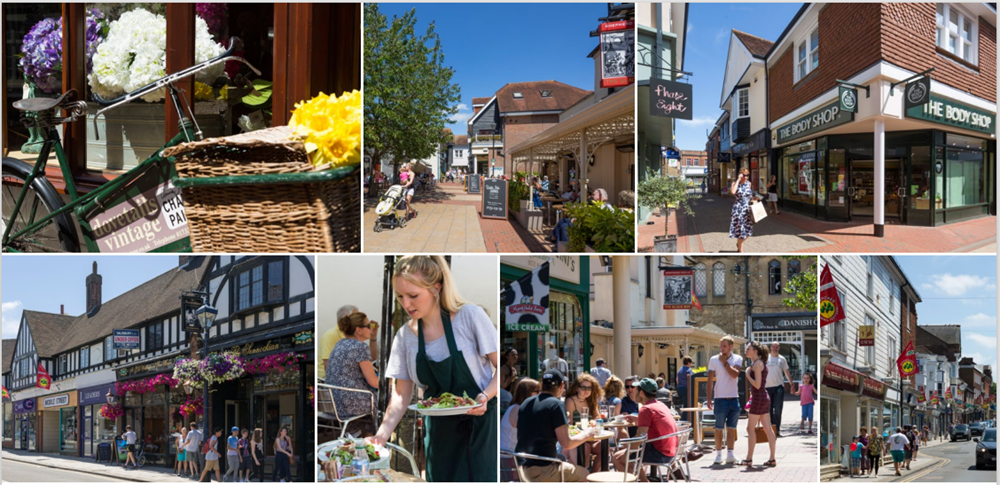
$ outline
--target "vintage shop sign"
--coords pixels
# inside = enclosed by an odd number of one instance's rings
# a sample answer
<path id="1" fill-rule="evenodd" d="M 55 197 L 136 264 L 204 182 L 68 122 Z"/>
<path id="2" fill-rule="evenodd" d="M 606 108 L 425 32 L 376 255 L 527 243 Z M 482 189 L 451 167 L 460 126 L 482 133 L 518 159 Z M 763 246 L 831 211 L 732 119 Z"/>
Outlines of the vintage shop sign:
<path id="1" fill-rule="evenodd" d="M 862 381 L 860 392 L 860 394 L 880 400 L 884 400 L 888 387 L 885 383 L 879 380 L 868 377 L 865 377 Z"/>
<path id="2" fill-rule="evenodd" d="M 906 116 L 931 122 L 987 134 L 995 135 L 996 125 L 996 115 L 959 103 L 943 98 L 931 95 L 929 101 L 922 105 L 915 106 L 906 110 Z"/>
<path id="3" fill-rule="evenodd" d="M 136 253 L 149 252 L 188 237 L 189 233 L 185 211 L 180 189 L 173 186 L 168 178 L 160 183 L 161 175 L 155 168 L 139 178 L 125 196 L 117 199 L 104 210 L 87 221 L 93 232 L 94 238 L 101 252 Z"/>
<path id="4" fill-rule="evenodd" d="M 158 360 L 146 363 L 138 364 L 134 366 L 119 369 L 118 374 L 119 378 L 126 378 L 142 374 L 157 372 L 161 372 L 169 370 L 173 370 L 175 360 L 179 357 L 172 357 Z"/>
<path id="5" fill-rule="evenodd" d="M 291 336 L 277 338 L 230 347 L 227 351 L 234 353 L 238 356 L 245 358 L 265 353 L 272 353 L 280 351 L 291 351 L 297 346 L 308 344 L 314 342 L 314 334 L 310 331 L 304 331 Z"/>
<path id="6" fill-rule="evenodd" d="M 663 271 L 664 289 L 663 309 L 668 310 L 690 310 L 693 305 L 693 269 L 689 268 L 671 269 Z"/>
<path id="7" fill-rule="evenodd" d="M 875 325 L 860 325 L 858 331 L 858 345 L 862 347 L 869 347 L 874 346 L 875 336 Z"/>
<path id="8" fill-rule="evenodd" d="M 693 120 L 693 88 L 691 84 L 675 82 L 656 78 L 652 78 L 649 85 L 650 113 L 653 116 L 673 118 L 687 120 Z M 678 156 L 671 157 L 668 153 L 667 158 L 678 158 Z"/>
<path id="9" fill-rule="evenodd" d="M 854 120 L 854 113 L 842 111 L 840 107 L 840 99 L 789 123 L 782 126 L 775 130 L 778 144 L 783 144 L 793 140 L 801 138 Z"/>

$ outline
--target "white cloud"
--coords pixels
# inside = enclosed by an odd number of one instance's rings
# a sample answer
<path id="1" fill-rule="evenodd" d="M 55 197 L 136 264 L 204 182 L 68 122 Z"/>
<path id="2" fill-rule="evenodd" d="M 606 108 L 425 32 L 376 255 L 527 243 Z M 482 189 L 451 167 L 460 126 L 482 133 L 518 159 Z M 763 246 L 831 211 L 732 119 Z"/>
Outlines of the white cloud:
<path id="1" fill-rule="evenodd" d="M 691 120 L 678 120 L 679 125 L 696 126 L 714 126 L 717 119 L 707 116 L 702 116 L 700 117 L 695 117 Z"/>
<path id="2" fill-rule="evenodd" d="M 2 302 L 2 338 L 16 338 L 19 327 L 21 314 L 22 302 L 20 301 Z"/>
<path id="3" fill-rule="evenodd" d="M 995 347 L 997 342 L 995 336 L 989 336 L 973 332 L 967 332 L 969 333 L 964 333 L 963 338 L 967 338 L 979 345 L 990 347 Z"/>
<path id="4" fill-rule="evenodd" d="M 966 316 L 961 323 L 964 328 L 977 327 L 991 328 L 995 329 L 997 320 L 996 316 L 992 316 L 982 313 L 977 313 L 975 314 Z"/>
<path id="5" fill-rule="evenodd" d="M 719 29 L 716 34 L 714 40 L 715 44 L 720 44 L 724 42 L 727 38 L 729 33 L 727 30 L 723 29 Z"/>
<path id="6" fill-rule="evenodd" d="M 452 117 L 450 121 L 455 124 L 464 125 L 473 116 L 473 112 L 468 105 L 462 103 L 457 105 L 458 112 Z"/>
<path id="7" fill-rule="evenodd" d="M 972 275 L 953 275 L 949 273 L 932 275 L 932 283 L 925 283 L 921 286 L 926 289 L 932 289 L 948 296 L 962 296 L 971 290 L 979 289 L 996 290 L 996 285 L 990 282 L 988 278 Z"/>

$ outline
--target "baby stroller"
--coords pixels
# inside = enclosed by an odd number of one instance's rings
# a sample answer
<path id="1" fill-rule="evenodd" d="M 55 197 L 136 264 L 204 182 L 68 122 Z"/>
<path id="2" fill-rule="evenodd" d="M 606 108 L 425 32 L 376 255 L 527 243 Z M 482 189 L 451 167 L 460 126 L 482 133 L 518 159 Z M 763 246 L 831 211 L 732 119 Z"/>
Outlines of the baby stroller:
<path id="1" fill-rule="evenodd" d="M 406 223 L 406 219 L 398 216 L 397 212 L 405 202 L 403 195 L 403 187 L 400 185 L 392 185 L 381 197 L 375 211 L 378 217 L 374 226 L 374 231 L 377 233 L 381 232 L 384 226 L 394 229 L 396 226 L 405 227 Z"/>

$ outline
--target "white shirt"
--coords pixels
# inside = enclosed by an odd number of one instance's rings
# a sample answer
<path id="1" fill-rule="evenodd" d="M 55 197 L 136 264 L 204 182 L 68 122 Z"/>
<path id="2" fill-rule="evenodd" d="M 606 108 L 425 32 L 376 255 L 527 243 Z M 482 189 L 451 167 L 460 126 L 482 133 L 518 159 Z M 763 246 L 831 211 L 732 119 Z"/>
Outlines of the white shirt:
<path id="1" fill-rule="evenodd" d="M 591 369 L 591 375 L 596 378 L 596 379 L 602 389 L 606 384 L 607 380 L 611 377 L 612 373 L 607 368 L 602 366 L 599 366 Z"/>
<path id="2" fill-rule="evenodd" d="M 517 430 L 509 421 L 511 414 L 519 411 L 519 405 L 512 405 L 505 411 L 501 419 L 500 428 L 500 450 L 514 451 L 517 444 Z"/>
<path id="3" fill-rule="evenodd" d="M 895 451 L 904 451 L 906 446 L 909 442 L 908 438 L 902 433 L 896 433 L 889 437 L 890 450 Z"/>
<path id="4" fill-rule="evenodd" d="M 768 369 L 768 373 L 765 385 L 766 388 L 782 386 L 784 383 L 784 371 L 789 369 L 786 359 L 782 355 L 775 356 L 771 356 L 770 353 L 766 363 Z"/>
<path id="5" fill-rule="evenodd" d="M 565 375 L 568 374 L 568 363 L 561 358 L 557 357 L 553 359 L 546 359 L 543 363 L 545 370 L 556 369 Z"/>
<path id="6" fill-rule="evenodd" d="M 719 355 L 715 355 L 709 360 L 708 371 L 714 371 L 716 380 L 714 387 L 714 392 L 713 399 L 738 398 L 738 377 L 732 377 L 720 361 Z M 742 367 L 743 363 L 743 357 L 732 353 L 727 361 L 731 367 Z"/>
<path id="7" fill-rule="evenodd" d="M 126 443 L 130 445 L 134 445 L 136 441 L 136 434 L 132 431 L 127 431 L 123 436 L 126 441 Z"/>
<path id="8" fill-rule="evenodd" d="M 199 430 L 190 430 L 185 440 L 184 447 L 185 450 L 191 452 L 197 452 L 203 437 Z"/>

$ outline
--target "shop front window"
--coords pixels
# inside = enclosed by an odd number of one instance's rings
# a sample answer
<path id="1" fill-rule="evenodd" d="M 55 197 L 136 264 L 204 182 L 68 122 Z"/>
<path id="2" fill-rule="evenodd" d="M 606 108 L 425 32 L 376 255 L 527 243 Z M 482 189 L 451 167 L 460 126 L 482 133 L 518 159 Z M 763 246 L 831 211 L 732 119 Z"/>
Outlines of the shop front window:
<path id="1" fill-rule="evenodd" d="M 953 208 L 986 203 L 987 185 L 984 154 L 982 150 L 982 141 L 948 134 L 948 148 L 944 149 L 946 153 L 945 180 L 945 208 Z"/>
<path id="2" fill-rule="evenodd" d="M 147 454 L 163 454 L 166 446 L 164 428 L 166 424 L 165 417 L 165 394 L 162 390 L 156 392 L 147 394 L 147 396 L 152 396 L 159 395 L 158 399 L 155 397 L 144 407 L 143 414 L 143 420 L 139 435 L 143 442 Z"/>
<path id="3" fill-rule="evenodd" d="M 842 149 L 829 149 L 827 177 L 827 184 L 829 187 L 829 207 L 844 207 L 846 203 L 845 195 L 846 191 L 846 174 L 845 151 Z"/>
<path id="4" fill-rule="evenodd" d="M 67 452 L 76 452 L 78 448 L 79 438 L 79 428 L 77 408 L 73 407 L 71 408 L 64 408 L 60 409 L 60 431 L 61 435 L 60 444 L 60 451 Z"/>
<path id="5" fill-rule="evenodd" d="M 823 398 L 820 402 L 820 421 L 821 445 L 820 449 L 821 465 L 839 464 L 841 460 L 840 437 L 840 400 Z"/>
<path id="6" fill-rule="evenodd" d="M 816 191 L 814 185 L 814 176 L 817 161 L 816 152 L 812 151 L 784 157 L 785 179 L 783 198 L 809 204 L 816 204 Z"/>
<path id="7" fill-rule="evenodd" d="M 545 368 L 545 359 L 551 363 L 560 358 L 566 361 L 570 379 L 575 379 L 579 370 L 583 368 L 582 354 L 582 344 L 583 330 L 582 313 L 578 300 L 571 295 L 557 292 L 550 292 L 550 331 L 546 333 L 539 333 L 539 349 L 546 349 L 545 352 L 539 352 L 539 376 Z"/>

